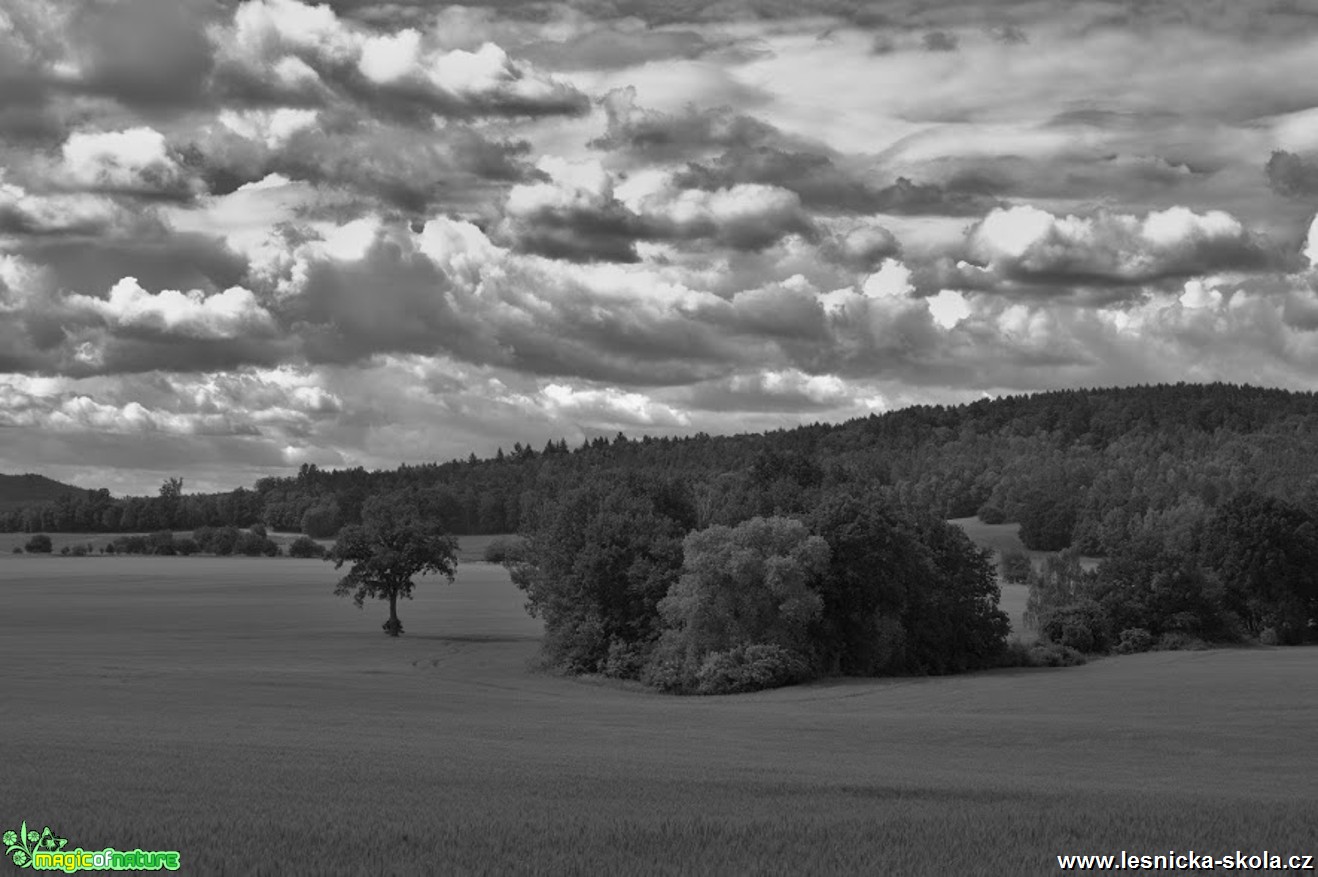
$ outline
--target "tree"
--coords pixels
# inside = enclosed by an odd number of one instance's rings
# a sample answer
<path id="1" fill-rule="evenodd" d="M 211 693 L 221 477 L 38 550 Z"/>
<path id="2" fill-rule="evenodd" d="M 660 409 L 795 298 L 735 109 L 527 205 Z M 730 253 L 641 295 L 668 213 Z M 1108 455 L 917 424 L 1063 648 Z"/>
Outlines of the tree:
<path id="1" fill-rule="evenodd" d="M 1032 566 L 1029 555 L 1017 549 L 1007 549 L 1001 553 L 1000 559 L 1003 579 L 1009 583 L 1018 584 L 1026 583 Z"/>
<path id="2" fill-rule="evenodd" d="M 52 553 L 53 545 L 50 536 L 43 534 L 36 534 L 29 538 L 25 546 L 25 550 L 29 553 Z"/>
<path id="3" fill-rule="evenodd" d="M 393 493 L 370 498 L 362 508 L 362 524 L 346 526 L 325 559 L 334 564 L 336 570 L 350 562 L 351 569 L 338 583 L 334 593 L 339 596 L 351 595 L 356 606 L 361 609 L 366 598 L 388 599 L 390 614 L 383 628 L 389 636 L 397 637 L 403 630 L 397 612 L 397 600 L 400 595 L 411 599 L 416 575 L 443 574 L 451 583 L 457 562 L 457 541 L 443 531 L 438 522 L 422 516 L 414 493 Z"/>
<path id="4" fill-rule="evenodd" d="M 302 533 L 312 538 L 330 538 L 338 531 L 340 522 L 340 511 L 337 503 L 331 498 L 328 502 L 314 506 L 306 511 L 301 518 L 300 527 Z"/>
<path id="5" fill-rule="evenodd" d="M 828 566 L 830 550 L 824 539 L 810 534 L 802 522 L 784 517 L 754 518 L 734 528 L 718 525 L 686 535 L 682 575 L 656 607 L 667 628 L 651 661 L 651 681 L 670 689 L 717 693 L 765 687 L 795 681 L 810 674 L 811 654 L 810 629 L 824 608 L 817 587 Z"/>

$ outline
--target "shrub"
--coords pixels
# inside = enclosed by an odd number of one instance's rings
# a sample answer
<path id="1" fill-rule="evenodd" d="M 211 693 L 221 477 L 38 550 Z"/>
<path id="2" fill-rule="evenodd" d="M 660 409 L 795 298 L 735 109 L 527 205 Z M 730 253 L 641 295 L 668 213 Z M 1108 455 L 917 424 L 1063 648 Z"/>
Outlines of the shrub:
<path id="1" fill-rule="evenodd" d="M 204 535 L 199 531 L 193 536 L 203 548 L 218 556 L 227 556 L 233 554 L 240 534 L 236 527 L 226 526 L 207 534 L 207 539 L 204 543 L 199 536 Z"/>
<path id="2" fill-rule="evenodd" d="M 67 544 L 61 547 L 61 548 L 59 553 L 63 556 L 68 556 L 70 553 L 70 548 Z"/>
<path id="3" fill-rule="evenodd" d="M 1004 580 L 1010 583 L 1021 584 L 1028 581 L 1032 566 L 1029 556 L 1024 552 L 1014 549 L 1003 551 L 1001 557 L 1001 567 Z"/>
<path id="4" fill-rule="evenodd" d="M 248 530 L 240 533 L 235 541 L 232 552 L 250 557 L 263 556 L 276 556 L 279 550 L 277 544 L 267 537 Z"/>
<path id="5" fill-rule="evenodd" d="M 524 559 L 526 554 L 525 541 L 519 537 L 513 536 L 509 537 L 500 537 L 493 540 L 484 548 L 483 558 L 486 562 L 503 564 L 520 562 Z"/>
<path id="6" fill-rule="evenodd" d="M 1083 653 L 1105 652 L 1108 648 L 1107 619 L 1101 607 L 1091 599 L 1082 599 L 1076 603 L 1047 610 L 1040 619 L 1039 630 L 1041 637 L 1059 645 L 1071 648 Z"/>
<path id="7" fill-rule="evenodd" d="M 116 553 L 116 548 L 113 542 L 111 542 L 102 547 L 102 552 L 109 555 L 112 555 Z"/>
<path id="8" fill-rule="evenodd" d="M 696 675 L 696 692 L 700 694 L 725 694 L 754 691 L 797 683 L 808 679 L 812 673 L 809 662 L 798 653 L 774 644 L 751 644 L 737 646 L 729 650 L 708 653 Z"/>
<path id="9" fill-rule="evenodd" d="M 977 516 L 980 521 L 986 524 L 993 525 L 1002 524 L 1006 522 L 1006 514 L 1001 508 L 988 504 L 986 504 L 977 511 Z"/>
<path id="10" fill-rule="evenodd" d="M 114 542 L 117 553 L 135 555 L 139 555 L 148 553 L 149 546 L 146 538 L 138 535 L 118 537 Z"/>
<path id="11" fill-rule="evenodd" d="M 263 539 L 268 538 L 268 533 L 265 526 L 260 523 L 253 523 L 249 529 L 249 532 Z"/>
<path id="12" fill-rule="evenodd" d="M 185 537 L 174 542 L 174 549 L 177 554 L 184 556 L 190 556 L 199 552 L 199 547 L 196 541 L 191 538 Z"/>
<path id="13" fill-rule="evenodd" d="M 306 511 L 301 518 L 300 527 L 303 534 L 313 538 L 329 538 L 334 536 L 340 528 L 340 511 L 336 503 L 332 503 L 316 506 Z"/>
<path id="14" fill-rule="evenodd" d="M 605 676 L 621 679 L 636 679 L 642 675 L 650 651 L 644 644 L 632 643 L 615 637 L 610 643 L 602 671 Z"/>
<path id="15" fill-rule="evenodd" d="M 36 534 L 29 538 L 24 547 L 27 553 L 43 553 L 48 554 L 53 551 L 53 544 L 51 538 L 45 534 Z"/>
<path id="16" fill-rule="evenodd" d="M 298 558 L 319 558 L 325 556 L 326 548 L 308 536 L 303 535 L 294 540 L 288 548 L 288 556 Z"/>
<path id="17" fill-rule="evenodd" d="M 1162 651 L 1195 651 L 1207 649 L 1208 645 L 1199 638 L 1180 631 L 1169 631 L 1161 636 L 1157 643 L 1157 650 Z"/>
<path id="18" fill-rule="evenodd" d="M 1281 644 L 1281 639 L 1276 629 L 1272 627 L 1268 627 L 1261 631 L 1259 638 L 1260 643 L 1264 645 L 1277 645 Z"/>
<path id="19" fill-rule="evenodd" d="M 87 545 L 74 545 L 72 548 L 70 553 L 74 556 L 79 557 L 85 557 L 89 553 Z"/>
<path id="20" fill-rule="evenodd" d="M 1146 652 L 1152 649 L 1155 643 L 1153 636 L 1146 628 L 1127 628 L 1119 633 L 1119 641 L 1115 649 L 1116 653 L 1127 654 Z"/>
<path id="21" fill-rule="evenodd" d="M 1033 645 L 1029 651 L 1029 666 L 1038 667 L 1063 667 L 1083 665 L 1087 662 L 1084 654 L 1072 648 L 1054 643 L 1040 642 Z"/>
<path id="22" fill-rule="evenodd" d="M 24 553 L 23 548 L 17 545 L 12 548 L 12 553 L 16 554 L 20 554 Z"/>
<path id="23" fill-rule="evenodd" d="M 999 667 L 1022 667 L 1031 668 L 1076 666 L 1086 664 L 1085 656 L 1073 649 L 1048 642 L 1038 642 L 1027 645 L 1019 639 L 1013 639 L 1005 648 L 1001 656 Z"/>

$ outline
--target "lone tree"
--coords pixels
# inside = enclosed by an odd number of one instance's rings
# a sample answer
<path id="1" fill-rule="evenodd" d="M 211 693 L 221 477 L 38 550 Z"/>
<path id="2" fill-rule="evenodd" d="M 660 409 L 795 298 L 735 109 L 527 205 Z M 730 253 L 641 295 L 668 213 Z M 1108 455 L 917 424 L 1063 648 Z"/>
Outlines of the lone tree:
<path id="1" fill-rule="evenodd" d="M 451 583 L 456 565 L 457 540 L 444 532 L 440 523 L 423 515 L 416 497 L 411 493 L 394 493 L 370 498 L 362 508 L 362 524 L 345 527 L 325 559 L 334 563 L 336 571 L 348 562 L 352 568 L 338 583 L 334 593 L 339 596 L 351 595 L 357 607 L 362 608 L 367 597 L 389 600 L 390 615 L 383 627 L 387 634 L 396 637 L 403 631 L 397 615 L 397 599 L 401 595 L 411 599 L 415 576 L 436 573 L 444 575 Z"/>

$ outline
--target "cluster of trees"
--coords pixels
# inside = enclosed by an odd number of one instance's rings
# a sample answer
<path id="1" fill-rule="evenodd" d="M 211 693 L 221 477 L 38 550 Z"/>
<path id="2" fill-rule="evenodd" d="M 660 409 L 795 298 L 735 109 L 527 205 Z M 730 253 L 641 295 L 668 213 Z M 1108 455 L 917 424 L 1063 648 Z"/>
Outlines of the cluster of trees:
<path id="1" fill-rule="evenodd" d="M 0 508 L 0 530 L 32 532 L 143 532 L 261 524 L 271 529 L 328 539 L 342 526 L 361 523 L 364 503 L 372 496 L 403 489 L 428 489 L 447 529 L 454 534 L 503 533 L 535 528 L 543 508 L 596 472 L 610 468 L 679 477 L 701 486 L 695 503 L 701 527 L 810 505 L 841 482 L 854 479 L 893 487 L 902 504 L 949 518 L 977 515 L 989 522 L 1019 522 L 1026 546 L 1051 552 L 1073 547 L 1092 555 L 1109 555 L 1144 531 L 1205 513 L 1247 489 L 1295 502 L 1318 490 L 1318 395 L 1243 386 L 1184 385 L 1064 392 L 986 400 L 963 406 L 919 406 L 834 425 L 820 424 L 756 435 L 629 439 L 596 437 L 571 451 L 563 440 L 548 442 L 541 451 L 519 443 L 508 454 L 370 472 L 360 468 L 328 472 L 306 464 L 294 477 L 261 479 L 252 488 L 220 494 L 185 495 L 177 478 L 165 483 L 157 497 L 111 498 L 107 491 L 86 491 L 27 507 Z"/>
<path id="2" fill-rule="evenodd" d="M 1249 638 L 1267 643 L 1294 644 L 1318 638 L 1318 515 L 1310 508 L 1253 491 L 1234 496 L 1209 514 L 1182 519 L 1176 527 L 1147 530 L 1125 543 L 1092 571 L 1083 570 L 1074 550 L 1050 557 L 1031 576 L 1027 621 L 1037 625 L 1042 636 L 1083 652 L 1140 652 L 1154 647 L 1181 648 L 1207 642 L 1234 642 Z"/>
<path id="3" fill-rule="evenodd" d="M 962 530 L 925 511 L 901 508 L 890 489 L 851 481 L 809 502 L 736 521 L 702 526 L 698 492 L 680 480 L 616 471 L 601 473 L 558 498 L 508 561 L 515 582 L 528 596 L 528 610 L 546 622 L 545 653 L 550 662 L 569 671 L 640 680 L 666 691 L 709 693 L 750 690 L 828 674 L 949 673 L 996 665 L 1003 659 L 1008 620 L 998 607 L 999 588 L 989 553 L 973 546 Z M 773 502 L 772 482 L 752 503 Z"/>

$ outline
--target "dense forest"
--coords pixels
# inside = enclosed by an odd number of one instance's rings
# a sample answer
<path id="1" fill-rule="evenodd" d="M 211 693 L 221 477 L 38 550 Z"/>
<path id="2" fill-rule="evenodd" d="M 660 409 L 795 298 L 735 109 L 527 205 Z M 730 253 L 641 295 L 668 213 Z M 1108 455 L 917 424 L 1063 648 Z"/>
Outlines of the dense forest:
<path id="1" fill-rule="evenodd" d="M 676 691 L 728 684 L 728 664 L 767 667 L 771 678 L 821 672 L 949 672 L 990 662 L 1005 629 L 985 606 L 996 601 L 996 583 L 973 551 L 940 525 L 944 519 L 977 515 L 986 522 L 1017 522 L 1027 548 L 1061 553 L 1031 572 L 1031 619 L 1049 640 L 1082 651 L 1128 651 L 1204 640 L 1300 642 L 1313 636 L 1318 606 L 1318 395 L 1244 386 L 1179 384 L 1115 389 L 1062 391 L 948 406 L 919 406 L 834 425 L 820 424 L 756 435 L 594 439 L 572 450 L 561 440 L 537 449 L 520 443 L 491 457 L 373 471 L 302 468 L 295 477 L 262 479 L 251 488 L 215 495 L 185 494 L 178 478 L 165 482 L 157 496 L 119 499 L 97 490 L 0 513 L 0 528 L 25 531 L 157 531 L 257 525 L 324 538 L 360 520 L 367 499 L 385 493 L 403 495 L 454 534 L 521 532 L 528 553 L 509 559 L 516 579 L 548 624 L 548 649 L 558 663 L 580 671 L 641 678 Z M 813 593 L 797 624 L 753 641 L 729 633 L 738 618 L 764 615 L 744 587 L 747 604 L 719 609 L 717 593 L 738 593 L 738 568 L 750 555 Z M 885 586 L 856 578 L 856 569 L 902 570 Z M 697 672 L 711 661 L 722 668 L 724 683 L 700 682 Z M 1096 571 L 1081 569 L 1080 554 L 1107 559 Z"/>
<path id="2" fill-rule="evenodd" d="M 1304 504 L 1318 489 L 1318 395 L 1244 386 L 1179 384 L 1104 390 L 1067 391 L 985 400 L 962 406 L 918 406 L 835 425 L 820 424 L 756 435 L 594 439 L 572 450 L 561 440 L 537 449 L 520 443 L 494 457 L 400 467 L 393 471 L 325 470 L 305 465 L 294 477 L 261 479 L 251 488 L 220 494 L 184 494 L 182 482 L 168 481 L 157 496 L 114 498 L 105 490 L 64 493 L 57 501 L 0 509 L 0 530 L 35 532 L 124 532 L 262 523 L 271 530 L 329 536 L 342 524 L 359 522 L 363 502 L 372 495 L 408 487 L 429 489 L 454 534 L 509 533 L 534 527 L 538 510 L 592 473 L 612 469 L 684 479 L 691 484 L 701 525 L 737 523 L 750 515 L 797 510 L 836 483 L 852 479 L 890 487 L 902 502 L 950 518 L 978 515 L 988 523 L 1020 521 L 1024 543 L 1041 551 L 1073 547 L 1088 555 L 1106 555 L 1139 534 L 1201 515 L 1246 490 Z"/>

